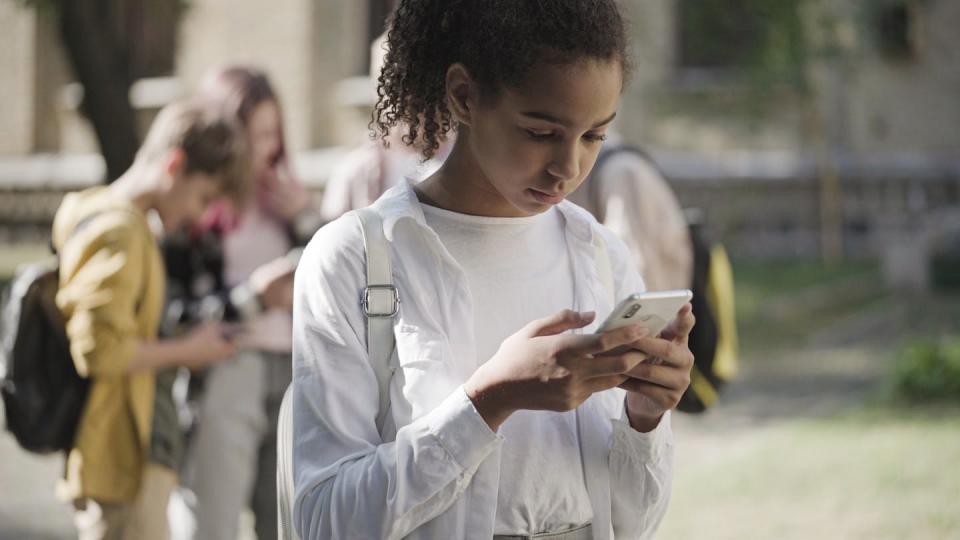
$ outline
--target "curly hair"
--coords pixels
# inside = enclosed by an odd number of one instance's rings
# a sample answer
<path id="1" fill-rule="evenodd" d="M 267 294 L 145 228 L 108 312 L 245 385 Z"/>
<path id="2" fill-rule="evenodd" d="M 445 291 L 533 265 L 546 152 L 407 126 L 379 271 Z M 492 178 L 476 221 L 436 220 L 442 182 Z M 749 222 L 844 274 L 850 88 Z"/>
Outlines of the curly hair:
<path id="1" fill-rule="evenodd" d="M 433 156 L 446 136 L 455 126 L 445 98 L 446 70 L 454 63 L 462 63 L 478 83 L 484 98 L 496 98 L 503 87 L 520 84 L 533 66 L 539 62 L 567 64 L 585 57 L 620 61 L 626 76 L 629 70 L 624 23 L 615 0 L 401 0 L 389 23 L 388 46 L 378 84 L 378 99 L 373 112 L 371 126 L 374 136 L 385 140 L 391 128 L 402 123 L 407 127 L 402 142 L 419 148 L 426 160 Z"/>

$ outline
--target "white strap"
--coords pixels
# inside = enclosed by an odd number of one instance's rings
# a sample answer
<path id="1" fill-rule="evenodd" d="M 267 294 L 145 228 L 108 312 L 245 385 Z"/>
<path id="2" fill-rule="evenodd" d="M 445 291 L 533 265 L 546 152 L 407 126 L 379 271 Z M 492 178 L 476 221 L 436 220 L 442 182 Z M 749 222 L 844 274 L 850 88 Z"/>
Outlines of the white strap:
<path id="1" fill-rule="evenodd" d="M 607 244 L 605 240 L 600 233 L 595 232 L 593 244 L 595 252 L 595 261 L 598 277 L 610 297 L 611 305 L 615 306 L 617 301 L 616 294 L 615 285 Z"/>
<path id="2" fill-rule="evenodd" d="M 393 320 L 399 309 L 399 294 L 393 283 L 388 247 L 383 231 L 382 220 L 375 211 L 367 209 L 353 211 L 361 223 L 366 254 L 367 284 L 362 293 L 361 303 L 367 323 L 367 340 L 368 356 L 378 382 L 379 402 L 376 426 L 381 435 L 390 404 L 389 385 L 393 372 L 390 361 L 395 349 L 395 337 L 393 331 Z M 299 540 L 292 522 L 292 516 L 295 490 L 292 452 L 293 446 L 292 383 L 284 395 L 280 409 L 278 427 L 277 499 L 278 507 L 278 533 L 281 540 Z"/>
<path id="3" fill-rule="evenodd" d="M 382 434 L 384 424 L 390 405 L 389 386 L 393 373 L 390 361 L 395 349 L 394 318 L 399 309 L 399 297 L 397 289 L 393 284 L 392 273 L 387 241 L 384 235 L 382 220 L 377 212 L 368 208 L 354 211 L 361 224 L 366 254 L 367 285 L 362 294 L 361 303 L 367 320 L 367 346 L 370 363 L 376 375 L 379 389 L 379 406 L 376 421 L 377 430 Z"/>
<path id="4" fill-rule="evenodd" d="M 287 389 L 283 397 L 279 413 L 277 437 L 278 450 L 277 455 L 277 475 L 278 537 L 282 540 L 299 540 L 292 522 L 292 517 L 294 498 L 294 480 L 292 448 L 293 444 L 292 394 L 293 388 L 292 383 Z"/>
<path id="5" fill-rule="evenodd" d="M 605 472 L 609 470 L 609 463 L 606 457 L 599 461 L 596 456 L 608 456 L 607 442 L 608 438 L 598 422 L 587 421 L 588 418 L 595 418 L 586 411 L 595 406 L 593 399 L 589 399 L 576 409 L 576 424 L 585 483 L 589 495 L 594 516 L 593 522 L 597 524 L 611 523 L 611 508 L 609 479 Z M 607 243 L 601 234 L 595 231 L 593 236 L 594 260 L 598 277 L 613 306 L 616 302 L 616 291 Z M 613 537 L 610 528 L 594 527 L 591 532 L 593 540 L 608 540 Z M 602 411 L 594 411 L 598 418 L 603 416 Z"/>

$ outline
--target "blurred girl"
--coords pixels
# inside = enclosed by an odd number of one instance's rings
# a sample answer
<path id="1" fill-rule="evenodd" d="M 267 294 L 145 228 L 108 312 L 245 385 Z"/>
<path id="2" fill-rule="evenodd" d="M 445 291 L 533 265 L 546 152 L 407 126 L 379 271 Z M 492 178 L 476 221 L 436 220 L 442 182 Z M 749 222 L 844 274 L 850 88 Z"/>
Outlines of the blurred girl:
<path id="1" fill-rule="evenodd" d="M 252 202 L 242 209 L 224 201 L 207 212 L 199 234 L 193 234 L 185 250 L 168 250 L 168 266 L 173 273 L 180 272 L 181 294 L 222 300 L 219 312 L 214 301 L 214 315 L 242 321 L 245 327 L 244 348 L 229 362 L 210 370 L 204 377 L 196 428 L 192 435 L 183 481 L 195 494 L 196 538 L 235 540 L 241 511 L 250 505 L 255 515 L 257 535 L 261 540 L 276 537 L 275 452 L 276 422 L 280 399 L 290 380 L 292 273 L 295 263 L 287 254 L 313 230 L 304 225 L 314 215 L 309 194 L 292 174 L 284 138 L 281 106 L 265 74 L 253 68 L 234 66 L 212 71 L 201 84 L 198 98 L 224 115 L 238 120 L 245 129 L 250 148 L 254 182 Z M 209 317 L 210 301 L 200 301 L 199 317 Z M 170 264 L 175 259 L 185 264 Z"/>

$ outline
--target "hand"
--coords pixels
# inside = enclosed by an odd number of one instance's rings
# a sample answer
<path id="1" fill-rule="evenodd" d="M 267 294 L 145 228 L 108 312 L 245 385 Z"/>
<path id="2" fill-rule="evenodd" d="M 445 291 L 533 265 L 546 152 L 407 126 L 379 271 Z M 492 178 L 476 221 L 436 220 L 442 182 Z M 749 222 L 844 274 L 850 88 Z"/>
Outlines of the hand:
<path id="1" fill-rule="evenodd" d="M 494 431 L 514 412 L 521 409 L 565 411 L 574 409 L 594 393 L 615 387 L 626 381 L 626 374 L 643 360 L 644 356 L 633 349 L 621 354 L 601 355 L 603 353 L 637 341 L 645 334 L 641 326 L 629 326 L 601 334 L 584 335 L 562 334 L 568 330 L 585 327 L 593 321 L 595 314 L 566 310 L 550 317 L 533 321 L 504 341 L 495 355 L 478 369 L 465 385 L 464 389 L 485 421 Z"/>
<path id="2" fill-rule="evenodd" d="M 310 194 L 302 185 L 295 180 L 285 160 L 280 160 L 268 174 L 268 205 L 278 216 L 289 222 L 293 222 L 296 217 L 310 205 Z"/>
<path id="3" fill-rule="evenodd" d="M 658 337 L 645 337 L 634 342 L 632 346 L 649 357 L 628 372 L 628 378 L 620 386 L 628 391 L 626 404 L 631 425 L 638 431 L 647 432 L 655 428 L 666 411 L 675 408 L 690 383 L 690 374 L 693 364 L 694 358 L 688 346 L 688 337 L 695 323 L 692 307 L 689 303 L 682 307 L 677 316 Z"/>
<path id="4" fill-rule="evenodd" d="M 184 366 L 193 369 L 200 369 L 220 362 L 229 358 L 236 353 L 236 345 L 232 336 L 234 327 L 217 322 L 204 322 L 191 330 L 180 339 L 183 350 Z"/>
<path id="5" fill-rule="evenodd" d="M 275 259 L 259 267 L 250 275 L 249 282 L 251 287 L 261 300 L 265 308 L 278 309 L 292 312 L 293 298 L 293 285 L 295 265 L 288 257 L 284 256 Z"/>

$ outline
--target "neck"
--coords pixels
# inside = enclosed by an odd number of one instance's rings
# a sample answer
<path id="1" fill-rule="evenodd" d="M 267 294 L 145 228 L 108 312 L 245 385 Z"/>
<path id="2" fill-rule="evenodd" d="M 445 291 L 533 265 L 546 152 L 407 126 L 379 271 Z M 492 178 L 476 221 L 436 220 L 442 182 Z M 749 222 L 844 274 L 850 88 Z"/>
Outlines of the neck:
<path id="1" fill-rule="evenodd" d="M 109 188 L 113 194 L 130 202 L 145 213 L 154 208 L 160 187 L 160 174 L 150 172 L 148 168 L 135 164 L 120 177 L 110 184 Z"/>
<path id="2" fill-rule="evenodd" d="M 491 217 L 521 217 L 526 215 L 502 197 L 479 166 L 469 148 L 470 138 L 469 128 L 461 126 L 457 134 L 457 139 L 448 157 L 440 169 L 415 187 L 419 200 L 424 203 L 447 210 L 464 214 Z"/>

